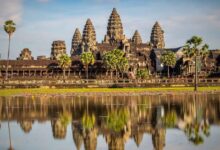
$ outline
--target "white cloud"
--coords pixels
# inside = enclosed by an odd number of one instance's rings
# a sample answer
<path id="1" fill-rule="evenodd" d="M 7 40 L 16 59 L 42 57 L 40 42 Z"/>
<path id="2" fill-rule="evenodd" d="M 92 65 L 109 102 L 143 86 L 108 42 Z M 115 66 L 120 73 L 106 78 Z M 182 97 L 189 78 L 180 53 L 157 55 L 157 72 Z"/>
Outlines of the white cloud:
<path id="1" fill-rule="evenodd" d="M 9 19 L 15 20 L 14 21 L 15 23 L 19 23 L 21 21 L 22 17 L 22 0 L 0 0 L 0 25 L 4 24 L 5 21 Z"/>

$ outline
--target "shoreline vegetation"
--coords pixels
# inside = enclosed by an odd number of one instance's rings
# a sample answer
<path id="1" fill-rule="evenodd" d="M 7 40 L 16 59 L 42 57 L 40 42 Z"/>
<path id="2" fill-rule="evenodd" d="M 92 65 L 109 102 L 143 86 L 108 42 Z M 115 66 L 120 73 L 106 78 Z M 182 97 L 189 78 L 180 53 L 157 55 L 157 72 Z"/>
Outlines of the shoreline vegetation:
<path id="1" fill-rule="evenodd" d="M 62 89 L 43 88 L 39 88 L 21 89 L 23 88 L 15 89 L 0 89 L 0 96 L 18 96 L 47 95 L 51 95 L 55 96 L 64 95 L 69 96 L 74 95 L 72 96 L 83 95 L 100 95 L 104 94 L 111 95 L 147 95 L 168 94 L 178 94 L 195 93 L 194 91 L 194 87 L 156 87 L 152 88 L 148 87 L 150 88 L 82 88 Z M 217 86 L 213 87 L 199 87 L 197 93 L 206 92 L 220 92 L 220 86 Z"/>

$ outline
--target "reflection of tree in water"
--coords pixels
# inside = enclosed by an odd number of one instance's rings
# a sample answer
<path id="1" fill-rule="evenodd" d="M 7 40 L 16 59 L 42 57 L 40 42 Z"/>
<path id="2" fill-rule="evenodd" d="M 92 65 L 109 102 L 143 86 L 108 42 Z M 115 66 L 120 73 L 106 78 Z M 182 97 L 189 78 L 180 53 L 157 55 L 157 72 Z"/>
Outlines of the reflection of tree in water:
<path id="1" fill-rule="evenodd" d="M 206 106 L 201 107 L 203 106 L 198 105 L 199 103 L 198 95 L 196 94 L 195 93 L 193 101 L 194 111 L 195 116 L 192 122 L 187 123 L 185 127 L 184 131 L 190 142 L 191 141 L 193 144 L 197 145 L 205 143 L 204 142 L 204 136 L 208 137 L 210 134 L 210 128 L 209 121 L 207 117 L 207 111 Z"/>
<path id="2" fill-rule="evenodd" d="M 84 129 L 87 130 L 92 130 L 90 129 L 94 128 L 95 122 L 95 115 L 93 114 L 89 114 L 85 112 L 82 117 L 82 124 Z"/>
<path id="3" fill-rule="evenodd" d="M 34 122 L 30 121 L 21 121 L 20 124 L 21 129 L 25 132 L 23 133 L 29 133 L 30 132 L 32 128 L 32 123 Z"/>
<path id="4" fill-rule="evenodd" d="M 85 150 L 95 150 L 97 145 L 97 135 L 98 131 L 96 127 L 95 126 L 95 120 L 96 122 L 95 115 L 93 114 L 88 114 L 88 110 L 87 108 L 87 112 L 86 112 L 83 114 L 81 122 L 82 126 L 82 131 L 84 143 Z"/>
<path id="5" fill-rule="evenodd" d="M 68 125 L 71 121 L 71 117 L 69 113 L 65 112 L 61 114 L 60 113 L 58 119 L 52 120 L 51 124 L 52 124 L 53 135 L 55 139 L 64 139 L 66 137 L 67 127 Z"/>
<path id="6" fill-rule="evenodd" d="M 164 146 L 165 146 L 166 130 L 164 123 L 164 120 L 167 120 L 165 119 L 167 118 L 164 119 L 164 107 L 161 105 L 162 106 L 157 106 L 156 109 L 152 110 L 154 111 L 152 121 L 152 141 L 154 149 L 155 150 L 163 150 Z M 168 112 L 167 114 L 169 114 Z"/>
<path id="7" fill-rule="evenodd" d="M 123 108 L 121 109 L 117 109 L 109 111 L 106 120 L 106 126 L 109 132 L 106 135 L 106 142 L 107 140 L 109 150 L 116 150 L 114 149 L 120 150 L 124 150 L 124 147 L 125 143 L 129 138 L 131 134 L 130 113 L 128 110 L 128 109 Z"/>
<path id="8" fill-rule="evenodd" d="M 113 130 L 115 132 L 119 132 L 125 128 L 126 128 L 126 125 L 129 120 L 129 115 L 130 117 L 128 109 L 118 109 L 120 110 L 115 110 L 108 113 L 107 117 L 106 122 L 108 129 Z"/>
<path id="9" fill-rule="evenodd" d="M 174 128 L 176 125 L 177 119 L 177 115 L 175 110 L 170 110 L 172 111 L 168 111 L 165 115 L 163 119 L 164 124 L 166 128 Z"/>

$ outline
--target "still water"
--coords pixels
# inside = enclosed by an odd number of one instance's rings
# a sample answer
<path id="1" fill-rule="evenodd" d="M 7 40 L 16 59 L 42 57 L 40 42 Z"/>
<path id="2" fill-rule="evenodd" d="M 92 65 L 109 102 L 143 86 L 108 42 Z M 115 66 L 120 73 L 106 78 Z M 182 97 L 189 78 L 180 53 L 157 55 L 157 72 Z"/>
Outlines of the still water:
<path id="1" fill-rule="evenodd" d="M 127 95 L 114 96 L 108 95 L 68 96 L 45 96 L 37 97 L 33 96 L 27 97 L 0 97 L 0 150 L 8 150 L 11 146 L 15 150 L 102 150 L 196 150 L 220 150 L 220 94 L 203 93 L 201 94 L 178 94 L 156 95 L 141 95 L 137 96 Z"/>

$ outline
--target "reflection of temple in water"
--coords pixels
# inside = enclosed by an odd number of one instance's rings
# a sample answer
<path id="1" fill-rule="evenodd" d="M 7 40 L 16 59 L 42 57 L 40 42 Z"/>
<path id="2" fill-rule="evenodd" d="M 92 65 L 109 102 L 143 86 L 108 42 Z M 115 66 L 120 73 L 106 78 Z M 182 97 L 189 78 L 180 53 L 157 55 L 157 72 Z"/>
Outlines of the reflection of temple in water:
<path id="1" fill-rule="evenodd" d="M 65 139 L 67 132 L 67 124 L 65 123 L 65 119 L 59 118 L 59 114 L 68 113 L 72 119 L 71 124 L 73 141 L 77 150 L 84 148 L 86 150 L 93 150 L 97 149 L 97 139 L 101 134 L 105 139 L 109 150 L 124 150 L 126 142 L 130 139 L 133 139 L 138 148 L 143 141 L 144 134 L 149 134 L 152 138 L 152 144 L 155 150 L 162 150 L 166 145 L 166 128 L 177 128 L 186 133 L 187 137 L 193 141 L 193 135 L 188 135 L 186 131 L 191 130 L 189 127 L 194 127 L 196 123 L 204 129 L 204 125 L 220 124 L 220 99 L 219 95 L 199 94 L 197 96 L 191 95 L 169 95 L 151 96 L 94 96 L 86 97 L 82 96 L 70 97 L 49 97 L 51 96 L 41 98 L 35 97 L 14 97 L 9 99 L 3 98 L 0 99 L 0 123 L 6 121 L 7 121 L 7 114 L 10 121 L 14 120 L 18 122 L 22 130 L 26 133 L 32 132 L 31 131 L 33 123 L 37 121 L 40 122 L 50 121 L 54 139 Z M 84 112 L 88 112 L 88 114 L 94 114 L 95 119 L 90 118 L 84 122 L 82 120 Z M 6 109 L 8 105 L 8 115 Z M 115 113 L 120 115 L 114 115 Z M 117 120 L 123 120 L 121 122 Z"/>
<path id="2" fill-rule="evenodd" d="M 32 127 L 32 121 L 21 121 L 20 124 L 21 129 L 26 133 L 29 133 L 31 131 Z"/>

